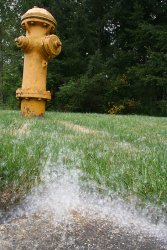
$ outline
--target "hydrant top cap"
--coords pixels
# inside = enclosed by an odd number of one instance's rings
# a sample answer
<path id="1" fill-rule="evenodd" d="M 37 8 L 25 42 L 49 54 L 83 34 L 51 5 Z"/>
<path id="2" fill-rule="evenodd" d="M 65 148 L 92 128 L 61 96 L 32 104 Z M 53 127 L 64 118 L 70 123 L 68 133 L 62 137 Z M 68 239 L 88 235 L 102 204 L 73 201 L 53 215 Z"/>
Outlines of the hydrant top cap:
<path id="1" fill-rule="evenodd" d="M 51 14 L 51 13 L 46 10 L 45 9 L 34 6 L 34 8 L 30 9 L 23 15 L 22 14 L 21 21 L 22 21 L 26 20 L 24 19 L 35 18 L 48 21 L 55 25 L 56 27 L 57 23 L 55 19 Z"/>

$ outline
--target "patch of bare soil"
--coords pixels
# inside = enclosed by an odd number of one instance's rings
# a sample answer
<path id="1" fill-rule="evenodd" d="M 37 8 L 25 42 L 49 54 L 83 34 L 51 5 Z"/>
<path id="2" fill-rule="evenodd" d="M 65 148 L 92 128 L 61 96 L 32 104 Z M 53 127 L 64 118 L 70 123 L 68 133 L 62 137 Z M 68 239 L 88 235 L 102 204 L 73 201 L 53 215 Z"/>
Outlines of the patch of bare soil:
<path id="1" fill-rule="evenodd" d="M 12 129 L 10 128 L 6 129 L 2 129 L 1 132 L 1 133 L 6 134 L 16 135 L 21 134 L 29 133 L 29 123 L 23 123 L 20 128 L 16 129 Z"/>
<path id="2" fill-rule="evenodd" d="M 28 130 L 29 124 L 27 123 L 26 123 L 22 124 L 22 125 L 17 131 L 17 133 L 22 134 L 24 134 L 28 132 Z M 15 132 L 16 132 L 16 131 L 15 130 Z"/>
<path id="3" fill-rule="evenodd" d="M 0 210 L 1 208 L 5 208 L 7 207 L 10 202 L 11 204 L 11 200 L 12 200 L 14 196 L 13 192 L 14 193 L 12 189 L 10 189 L 10 188 L 2 192 L 0 192 Z"/>
<path id="4" fill-rule="evenodd" d="M 99 132 L 98 130 L 94 130 L 86 127 L 74 124 L 70 122 L 64 121 L 60 121 L 58 122 L 64 125 L 64 126 L 74 131 L 83 133 L 88 134 L 93 134 L 93 135 L 98 133 Z"/>

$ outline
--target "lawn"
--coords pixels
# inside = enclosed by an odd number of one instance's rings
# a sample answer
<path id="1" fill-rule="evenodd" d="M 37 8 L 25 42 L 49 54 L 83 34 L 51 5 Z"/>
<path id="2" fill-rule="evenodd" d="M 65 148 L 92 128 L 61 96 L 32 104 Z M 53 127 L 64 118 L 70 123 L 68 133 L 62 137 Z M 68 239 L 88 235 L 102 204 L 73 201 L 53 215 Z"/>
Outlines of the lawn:
<path id="1" fill-rule="evenodd" d="M 136 197 L 143 202 L 150 202 L 154 204 L 166 207 L 167 197 L 167 118 L 140 116 L 135 115 L 130 116 L 95 114 L 64 113 L 52 112 L 46 113 L 45 118 L 23 118 L 18 111 L 0 111 L 0 196 L 0 206 L 16 201 L 30 189 L 33 185 L 37 185 L 41 181 L 41 177 L 44 170 L 51 163 L 63 164 L 67 168 L 79 169 L 83 174 L 81 178 L 83 182 L 88 183 L 88 180 L 96 183 L 97 191 L 101 193 L 105 192 L 114 193 L 128 200 L 132 197 Z"/>

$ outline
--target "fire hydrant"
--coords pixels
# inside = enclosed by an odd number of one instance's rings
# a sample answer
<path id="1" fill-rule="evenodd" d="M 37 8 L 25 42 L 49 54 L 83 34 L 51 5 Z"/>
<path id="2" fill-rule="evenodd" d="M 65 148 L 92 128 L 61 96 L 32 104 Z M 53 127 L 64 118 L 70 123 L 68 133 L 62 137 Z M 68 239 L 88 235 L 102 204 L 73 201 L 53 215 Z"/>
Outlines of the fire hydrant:
<path id="1" fill-rule="evenodd" d="M 56 35 L 53 35 L 57 25 L 55 18 L 46 10 L 35 6 L 35 7 L 27 11 L 21 18 L 21 24 L 23 28 L 26 32 L 26 36 L 21 36 L 15 39 L 17 46 L 22 48 L 24 51 L 24 66 L 23 73 L 22 88 L 17 89 L 16 94 L 16 98 L 21 100 L 21 112 L 23 116 L 44 116 L 45 110 L 45 106 L 46 100 L 51 100 L 51 95 L 50 91 L 46 91 L 46 85 L 47 67 L 49 59 L 50 59 L 58 55 L 61 51 L 61 43 L 59 39 Z"/>

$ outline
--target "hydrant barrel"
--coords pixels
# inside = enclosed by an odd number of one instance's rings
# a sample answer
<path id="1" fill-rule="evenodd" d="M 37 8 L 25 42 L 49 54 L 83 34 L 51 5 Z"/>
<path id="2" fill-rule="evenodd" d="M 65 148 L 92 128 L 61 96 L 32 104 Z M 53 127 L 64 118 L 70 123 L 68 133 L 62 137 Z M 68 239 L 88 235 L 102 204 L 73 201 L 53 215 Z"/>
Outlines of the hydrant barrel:
<path id="1" fill-rule="evenodd" d="M 45 106 L 46 100 L 51 100 L 51 95 L 50 91 L 46 91 L 46 87 L 47 67 L 49 59 L 50 59 L 58 55 L 61 51 L 61 43 L 59 39 L 56 35 L 53 35 L 57 24 L 54 18 L 49 12 L 42 8 L 34 7 L 26 12 L 21 18 L 22 22 L 22 26 L 26 32 L 26 36 L 21 36 L 15 39 L 17 46 L 23 49 L 24 53 L 24 64 L 23 73 L 22 88 L 17 89 L 16 94 L 16 98 L 21 100 L 21 111 L 24 116 L 43 116 L 45 112 Z"/>
<path id="2" fill-rule="evenodd" d="M 35 91 L 45 91 L 46 89 L 46 85 L 47 67 L 47 61 L 43 59 L 42 53 L 41 55 L 39 52 L 40 51 L 32 50 L 31 52 L 27 53 L 24 54 L 24 62 L 23 75 L 22 88 L 26 89 L 30 88 Z M 36 84 L 39 83 L 41 84 Z"/>

